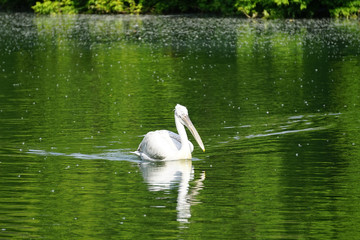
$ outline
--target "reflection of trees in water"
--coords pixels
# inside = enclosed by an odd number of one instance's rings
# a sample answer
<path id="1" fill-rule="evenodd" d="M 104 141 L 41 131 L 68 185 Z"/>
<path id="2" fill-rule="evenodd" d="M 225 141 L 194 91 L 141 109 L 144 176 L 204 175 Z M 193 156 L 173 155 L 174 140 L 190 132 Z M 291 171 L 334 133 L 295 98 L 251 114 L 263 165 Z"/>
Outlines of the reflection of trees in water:
<path id="1" fill-rule="evenodd" d="M 184 223 L 187 223 L 189 218 L 191 217 L 191 205 L 197 204 L 196 197 L 203 186 L 203 182 L 205 179 L 205 172 L 200 173 L 200 178 L 194 181 L 194 185 L 190 190 L 189 183 L 194 180 L 194 170 L 191 160 L 174 160 L 176 161 L 152 162 L 144 162 L 140 164 L 140 168 L 143 174 L 144 179 L 147 184 L 150 191 L 165 191 L 173 189 L 178 189 L 177 206 L 177 221 Z"/>

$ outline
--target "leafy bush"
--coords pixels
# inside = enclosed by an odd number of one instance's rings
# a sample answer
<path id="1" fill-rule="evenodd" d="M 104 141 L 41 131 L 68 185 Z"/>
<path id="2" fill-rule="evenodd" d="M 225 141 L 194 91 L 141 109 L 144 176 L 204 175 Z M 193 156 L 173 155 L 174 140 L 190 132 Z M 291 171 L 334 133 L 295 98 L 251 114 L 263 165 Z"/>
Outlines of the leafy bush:
<path id="1" fill-rule="evenodd" d="M 140 13 L 141 11 L 141 4 L 137 4 L 134 0 L 89 0 L 88 3 L 88 8 L 90 12 L 95 13 Z"/>
<path id="2" fill-rule="evenodd" d="M 337 18 L 341 17 L 345 17 L 347 18 L 351 17 L 355 17 L 359 16 L 360 12 L 360 0 L 357 0 L 353 1 L 341 1 L 331 9 L 329 11 L 332 16 Z"/>
<path id="3" fill-rule="evenodd" d="M 343 17 L 358 16 L 360 8 L 360 0 L 237 0 L 235 4 L 238 11 L 249 17 L 291 18 L 308 17 Z"/>
<path id="4" fill-rule="evenodd" d="M 45 0 L 42 2 L 36 2 L 36 5 L 32 7 L 35 12 L 41 14 L 49 14 L 64 13 L 68 14 L 81 12 L 96 13 L 140 13 L 141 9 L 141 4 L 136 4 L 135 0 L 89 0 L 84 3 L 78 0 Z"/>
<path id="5" fill-rule="evenodd" d="M 278 17 L 287 18 L 304 17 L 306 14 L 310 0 L 237 0 L 236 5 L 239 12 L 241 12 L 248 17 L 262 17 L 269 18 L 267 17 L 276 18 L 280 18 Z"/>
<path id="6" fill-rule="evenodd" d="M 0 0 L 0 9 L 5 10 L 17 10 L 31 7 L 35 12 L 40 14 L 77 13 L 130 13 L 134 14 L 143 13 L 155 13 L 159 14 L 176 13 L 204 13 L 228 15 L 240 15 L 252 18 L 256 17 L 271 18 L 293 18 L 326 17 L 358 17 L 360 14 L 360 0 L 38 0 L 35 5 L 35 0 Z"/>
<path id="7" fill-rule="evenodd" d="M 44 1 L 43 3 L 38 2 L 32 7 L 35 12 L 41 14 L 55 14 L 62 13 L 69 14 L 73 14 L 78 12 L 73 1 L 74 0 L 61 0 L 57 1 L 45 0 Z"/>

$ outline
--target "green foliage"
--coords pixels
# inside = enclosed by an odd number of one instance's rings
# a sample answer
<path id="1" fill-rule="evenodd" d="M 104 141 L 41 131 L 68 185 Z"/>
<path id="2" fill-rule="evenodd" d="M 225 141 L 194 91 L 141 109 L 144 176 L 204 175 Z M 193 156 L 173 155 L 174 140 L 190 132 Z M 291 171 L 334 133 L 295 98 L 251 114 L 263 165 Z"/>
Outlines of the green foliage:
<path id="1" fill-rule="evenodd" d="M 303 17 L 308 7 L 310 0 L 236 0 L 236 6 L 239 12 L 241 12 L 248 17 L 262 17 L 269 18 L 267 17 L 276 18 L 286 18 Z"/>
<path id="2" fill-rule="evenodd" d="M 58 1 L 44 0 L 44 3 L 36 2 L 36 5 L 32 7 L 35 12 L 41 14 L 57 14 L 61 13 L 68 14 L 73 14 L 78 12 L 76 8 L 73 0 L 60 0 Z"/>
<path id="3" fill-rule="evenodd" d="M 339 4 L 339 6 L 332 9 L 330 9 L 330 14 L 334 17 L 338 18 L 340 17 L 344 17 L 348 18 L 351 17 L 355 17 L 359 16 L 360 12 L 360 0 L 355 0 L 357 1 L 346 1 L 346 4 L 342 5 Z"/>
<path id="4" fill-rule="evenodd" d="M 337 18 L 342 17 L 358 17 L 360 14 L 360 0 L 37 0 L 0 0 L 0 10 L 13 10 L 17 11 L 32 8 L 37 14 L 80 13 L 98 13 L 102 14 L 121 13 L 133 14 L 146 13 L 166 14 L 173 13 L 203 13 L 229 15 L 239 15 L 251 18 L 259 17 L 266 18 L 294 18 L 325 17 L 333 17 Z"/>
<path id="5" fill-rule="evenodd" d="M 140 13 L 142 8 L 142 5 L 135 2 L 135 0 L 89 0 L 88 2 L 88 6 L 89 12 L 96 13 Z"/>
<path id="6" fill-rule="evenodd" d="M 74 0 L 45 0 L 42 2 L 36 2 L 36 5 L 32 7 L 35 12 L 41 14 L 51 14 L 64 13 L 69 14 L 81 12 L 94 13 L 140 13 L 142 4 L 138 4 L 133 0 L 87 0 L 84 4 L 84 1 Z"/>
<path id="7" fill-rule="evenodd" d="M 237 0 L 235 4 L 238 11 L 249 17 L 291 18 L 308 17 L 345 17 L 358 16 L 360 8 L 360 0 Z"/>

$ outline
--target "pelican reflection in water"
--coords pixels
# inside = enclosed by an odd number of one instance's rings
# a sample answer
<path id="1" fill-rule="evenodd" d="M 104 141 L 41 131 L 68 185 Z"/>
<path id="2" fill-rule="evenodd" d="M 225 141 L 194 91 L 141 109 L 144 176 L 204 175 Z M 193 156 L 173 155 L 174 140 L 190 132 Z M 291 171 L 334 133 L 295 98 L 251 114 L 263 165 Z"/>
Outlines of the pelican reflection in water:
<path id="1" fill-rule="evenodd" d="M 191 216 L 191 206 L 199 203 L 196 198 L 204 186 L 203 182 L 205 179 L 205 172 L 201 172 L 198 179 L 194 179 L 194 169 L 192 165 L 192 160 L 186 159 L 181 160 L 156 162 L 143 162 L 139 165 L 143 175 L 144 180 L 148 184 L 148 188 L 150 191 L 163 192 L 169 197 L 169 191 L 173 189 L 177 189 L 176 209 L 177 211 L 177 221 L 183 223 L 188 223 Z M 192 183 L 190 188 L 190 182 Z"/>
<path id="2" fill-rule="evenodd" d="M 194 147 L 192 143 L 188 139 L 186 131 L 184 125 L 188 128 L 192 134 L 202 150 L 205 151 L 203 143 L 197 131 L 189 118 L 187 108 L 179 104 L 177 104 L 175 108 L 175 122 L 178 134 L 167 130 L 162 130 L 152 131 L 146 134 L 144 138 L 140 144 L 138 148 L 134 153 L 139 156 L 144 160 L 156 161 L 157 160 L 167 160 L 190 159 L 192 158 L 191 152 L 193 151 Z"/>

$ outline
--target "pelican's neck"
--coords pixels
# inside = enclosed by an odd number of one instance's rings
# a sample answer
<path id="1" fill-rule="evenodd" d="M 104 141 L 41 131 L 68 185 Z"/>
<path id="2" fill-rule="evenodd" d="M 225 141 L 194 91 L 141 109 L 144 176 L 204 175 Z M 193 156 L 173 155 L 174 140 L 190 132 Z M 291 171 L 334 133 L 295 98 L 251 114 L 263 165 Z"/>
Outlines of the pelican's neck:
<path id="1" fill-rule="evenodd" d="M 188 139 L 186 131 L 184 125 L 180 122 L 179 118 L 175 115 L 175 121 L 177 130 L 181 140 L 181 147 L 179 151 L 184 153 L 188 153 L 191 154 L 190 145 L 188 143 Z"/>

